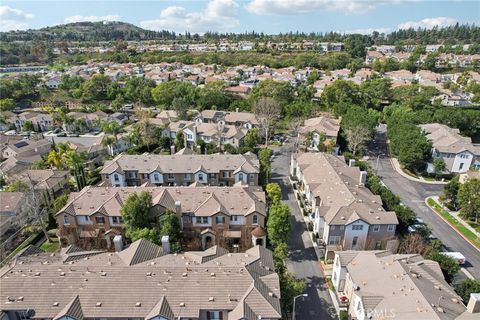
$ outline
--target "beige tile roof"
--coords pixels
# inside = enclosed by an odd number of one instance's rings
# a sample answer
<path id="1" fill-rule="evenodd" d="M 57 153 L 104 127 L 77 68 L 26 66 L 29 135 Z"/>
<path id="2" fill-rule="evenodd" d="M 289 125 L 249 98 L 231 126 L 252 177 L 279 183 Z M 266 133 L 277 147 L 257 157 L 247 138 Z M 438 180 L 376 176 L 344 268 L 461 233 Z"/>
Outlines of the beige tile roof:
<path id="1" fill-rule="evenodd" d="M 266 205 L 264 192 L 246 187 L 235 186 L 231 187 L 163 187 L 94 187 L 88 186 L 78 193 L 72 193 L 67 203 L 56 215 L 66 213 L 72 215 L 92 215 L 98 212 L 108 216 L 121 216 L 120 209 L 130 193 L 148 191 L 152 196 L 152 204 L 161 206 L 175 212 L 175 203 L 180 202 L 182 213 L 192 213 L 198 216 L 212 216 L 217 213 L 222 213 L 226 215 L 242 215 L 246 216 L 253 213 L 257 213 L 262 215 L 266 215 Z"/>
<path id="2" fill-rule="evenodd" d="M 317 118 L 312 118 L 305 120 L 304 125 L 298 129 L 300 133 L 312 132 L 323 133 L 327 136 L 332 137 L 337 137 L 340 129 L 340 122 L 339 120 L 326 117 L 315 117 Z"/>
<path id="3" fill-rule="evenodd" d="M 281 318 L 279 280 L 268 262 L 273 259 L 270 251 L 253 248 L 243 253 L 222 253 L 207 261 L 192 259 L 198 253 L 170 254 L 161 256 L 132 265 L 127 264 L 121 257 L 122 253 L 102 253 L 65 263 L 59 254 L 36 254 L 17 258 L 0 271 L 2 287 L 0 294 L 0 309 L 4 311 L 24 310 L 26 306 L 35 311 L 35 318 L 54 318 L 64 314 L 71 314 L 73 319 L 106 317 L 110 318 L 153 318 L 156 314 L 171 320 L 177 317 L 197 318 L 201 310 L 225 310 L 233 315 L 233 309 L 238 319 Z M 155 257 L 154 253 L 160 250 L 158 246 L 152 245 L 140 256 L 147 257 Z M 134 251 L 142 250 L 142 246 L 133 243 L 128 250 L 134 245 Z M 262 267 L 251 268 L 252 263 Z"/>
<path id="4" fill-rule="evenodd" d="M 252 153 L 248 153 L 243 155 L 233 155 L 219 154 L 205 155 L 193 154 L 171 155 L 159 155 L 153 154 L 131 155 L 122 154 L 110 161 L 106 161 L 100 174 L 111 174 L 115 172 L 121 173 L 125 171 L 132 170 L 138 171 L 138 173 L 151 173 L 156 170 L 162 173 L 196 173 L 202 167 L 209 173 L 218 173 L 221 171 L 234 171 L 242 167 L 245 173 L 259 173 L 259 162 L 256 156 Z"/>
<path id="5" fill-rule="evenodd" d="M 459 129 L 454 129 L 442 124 L 436 123 L 432 123 L 430 124 L 424 124 L 419 126 L 426 132 L 428 138 L 432 143 L 434 148 L 441 152 L 454 153 L 459 153 L 464 151 L 468 151 L 475 155 L 480 155 L 480 147 L 473 145 L 471 139 L 468 137 L 461 136 Z"/>
<path id="6" fill-rule="evenodd" d="M 347 225 L 358 219 L 361 219 L 370 224 L 399 224 L 395 212 L 385 211 L 382 206 L 382 201 L 380 197 L 371 193 L 369 189 L 364 186 L 360 185 L 360 169 L 357 167 L 349 167 L 345 162 L 343 157 L 322 153 L 305 153 L 298 156 L 296 160 L 303 174 L 305 180 L 314 196 L 319 196 L 322 201 L 322 207 L 320 207 L 320 214 L 323 214 L 328 225 Z"/>
<path id="7" fill-rule="evenodd" d="M 0 213 L 17 212 L 17 211 L 21 205 L 21 202 L 24 196 L 24 192 L 0 192 Z"/>
<path id="8" fill-rule="evenodd" d="M 460 298 L 444 279 L 441 271 L 437 262 L 423 259 L 420 255 L 392 254 L 387 251 L 344 251 L 337 252 L 342 266 L 346 268 L 352 280 L 359 288 L 354 293 L 360 296 L 364 304 L 364 308 L 368 310 L 392 310 L 395 314 L 395 319 L 440 319 L 444 320 L 456 318 L 465 311 L 465 307 L 460 303 Z M 440 305 L 444 311 L 444 313 L 438 311 L 436 307 L 441 298 Z"/>
<path id="9" fill-rule="evenodd" d="M 14 180 L 31 181 L 36 189 L 49 189 L 55 186 L 62 181 L 66 180 L 70 172 L 59 170 L 45 169 L 43 170 L 28 170 L 24 171 L 17 175 L 13 176 L 10 180 Z"/>
<path id="10" fill-rule="evenodd" d="M 213 110 L 205 110 L 201 112 L 201 116 L 205 119 L 212 121 L 217 121 L 223 118 L 226 122 L 231 123 L 239 122 L 240 123 L 251 123 L 257 126 L 259 123 L 254 114 L 247 112 L 232 112 Z"/>

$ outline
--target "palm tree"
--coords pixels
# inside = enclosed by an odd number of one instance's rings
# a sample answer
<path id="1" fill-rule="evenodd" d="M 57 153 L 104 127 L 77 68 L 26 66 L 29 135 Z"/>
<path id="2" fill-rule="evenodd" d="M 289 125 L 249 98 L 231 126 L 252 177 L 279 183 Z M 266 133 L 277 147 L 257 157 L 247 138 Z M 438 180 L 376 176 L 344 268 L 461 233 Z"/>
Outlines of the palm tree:
<path id="1" fill-rule="evenodd" d="M 110 121 L 112 122 L 107 122 L 103 123 L 102 127 L 102 131 L 103 131 L 108 134 L 112 134 L 114 137 L 116 142 L 117 140 L 118 142 L 118 134 L 120 134 L 123 130 L 121 126 L 116 122 L 114 121 Z"/>
<path id="2" fill-rule="evenodd" d="M 48 155 L 47 158 L 47 163 L 51 166 L 57 169 L 62 169 L 64 166 L 62 153 L 59 152 L 54 150 L 51 150 Z"/>
<path id="3" fill-rule="evenodd" d="M 68 150 L 65 156 L 66 163 L 73 173 L 76 181 L 77 191 L 80 191 L 86 184 L 86 177 L 84 169 L 85 158 L 85 154 L 72 150 Z"/>
<path id="4" fill-rule="evenodd" d="M 109 135 L 103 138 L 102 143 L 103 146 L 107 147 L 107 151 L 109 155 L 113 156 L 114 154 L 113 146 L 116 141 L 116 140 L 113 136 Z"/>

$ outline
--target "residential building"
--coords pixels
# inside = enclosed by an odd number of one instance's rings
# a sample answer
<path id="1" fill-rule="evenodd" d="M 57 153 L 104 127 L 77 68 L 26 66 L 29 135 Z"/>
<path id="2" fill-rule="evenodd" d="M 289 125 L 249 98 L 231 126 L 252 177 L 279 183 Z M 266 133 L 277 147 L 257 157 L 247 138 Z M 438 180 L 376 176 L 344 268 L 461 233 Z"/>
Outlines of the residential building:
<path id="1" fill-rule="evenodd" d="M 92 113 L 78 112 L 70 112 L 66 115 L 75 121 L 68 123 L 64 123 L 62 128 L 66 131 L 76 132 L 80 132 L 87 131 L 93 129 L 100 129 L 102 121 L 108 121 L 108 115 L 102 111 L 97 111 Z"/>
<path id="2" fill-rule="evenodd" d="M 34 140 L 32 139 L 28 140 L 10 139 L 0 139 L 5 141 L 0 145 L 1 159 L 7 159 L 11 157 L 15 157 L 16 159 L 20 159 L 26 162 L 32 163 L 37 160 L 40 160 L 42 155 L 47 154 L 51 149 L 51 142 L 46 139 Z"/>
<path id="3" fill-rule="evenodd" d="M 192 148 L 198 145 L 199 139 L 207 143 L 213 143 L 218 146 L 223 146 L 228 144 L 237 148 L 240 146 L 248 130 L 247 128 L 239 127 L 232 125 L 228 125 L 221 122 L 217 123 L 198 123 L 190 121 L 180 121 L 176 122 L 172 122 L 164 129 L 163 134 L 174 140 L 179 132 L 182 132 L 187 146 Z"/>
<path id="4" fill-rule="evenodd" d="M 424 258 L 417 254 L 393 254 L 388 251 L 344 251 L 335 253 L 332 281 L 337 299 L 341 309 L 347 310 L 350 319 L 388 319 L 409 320 L 413 319 L 434 320 L 477 319 L 478 315 L 470 313 L 462 303 L 460 298 L 445 280 L 441 269 L 438 263 Z"/>
<path id="5" fill-rule="evenodd" d="M 260 124 L 256 117 L 253 113 L 245 112 L 231 112 L 227 111 L 207 110 L 203 110 L 195 120 L 198 123 L 212 123 L 216 124 L 222 122 L 227 125 L 232 125 L 238 127 L 242 127 L 248 129 L 254 128 L 254 127 L 258 128 Z"/>
<path id="6" fill-rule="evenodd" d="M 19 253 L 13 261 L 1 269 L 0 278 L 2 285 L 0 304 L 2 320 L 41 319 L 72 320 L 99 319 L 198 320 L 215 320 L 228 319 L 233 320 L 282 319 L 279 277 L 274 271 L 272 252 L 258 245 L 242 253 L 230 253 L 217 245 L 205 251 L 189 251 L 179 254 L 169 254 L 168 250 L 142 239 L 117 252 L 86 251 L 74 246 L 63 248 L 59 254 L 44 253 L 37 247 L 29 247 Z"/>
<path id="7" fill-rule="evenodd" d="M 180 220 L 184 238 L 189 239 L 192 245 L 199 243 L 204 248 L 217 244 L 228 246 L 238 245 L 245 249 L 254 244 L 265 245 L 265 234 L 259 237 L 257 233 L 265 228 L 266 208 L 265 193 L 258 188 L 236 186 L 228 188 L 222 187 L 201 187 L 194 184 L 188 187 L 149 187 L 145 186 L 116 188 L 108 187 L 87 187 L 77 193 L 72 193 L 66 205 L 56 215 L 58 227 L 58 235 L 63 246 L 70 244 L 75 244 L 85 248 L 93 247 L 112 248 L 112 240 L 114 236 L 124 234 L 125 230 L 121 212 L 121 208 L 130 194 L 144 191 L 150 193 L 152 197 L 152 206 L 150 212 L 160 226 L 160 217 L 167 210 L 176 213 Z M 255 230 L 255 240 L 251 235 Z"/>
<path id="8" fill-rule="evenodd" d="M 472 144 L 471 138 L 460 135 L 459 129 L 454 129 L 442 124 L 434 123 L 420 125 L 426 136 L 432 143 L 432 155 L 433 159 L 441 159 L 445 162 L 447 171 L 454 173 L 462 173 L 466 172 L 471 168 L 476 169 L 480 169 L 480 146 Z"/>
<path id="9" fill-rule="evenodd" d="M 169 123 L 178 121 L 178 119 L 177 112 L 174 110 L 162 110 L 161 112 L 156 115 L 156 119 L 160 119 L 162 125 L 168 125 Z"/>
<path id="10" fill-rule="evenodd" d="M 365 186 L 367 173 L 354 166 L 346 165 L 344 157 L 323 153 L 305 153 L 292 156 L 291 174 L 297 181 L 298 189 L 306 210 L 313 222 L 313 230 L 327 247 L 327 259 L 333 251 L 348 250 L 384 249 L 396 245 L 396 238 L 395 233 L 398 222 L 395 212 L 387 211 L 383 208 L 380 196 L 372 194 L 370 190 Z"/>
<path id="11" fill-rule="evenodd" d="M 480 171 L 478 170 L 472 171 L 474 170 L 470 170 L 466 172 L 459 175 L 459 182 L 463 184 L 469 180 L 474 179 L 480 179 Z"/>
<path id="12" fill-rule="evenodd" d="M 186 154 L 164 155 L 150 154 L 134 155 L 120 154 L 112 160 L 106 161 L 100 174 L 105 185 L 122 187 L 127 186 L 139 186 L 147 183 L 159 186 L 187 186 L 195 182 L 199 184 L 217 186 L 231 186 L 239 183 L 241 184 L 254 186 L 258 185 L 259 161 L 255 154 L 250 153 L 233 155 L 227 154 L 214 154 L 210 155 L 194 154 Z"/>
<path id="13" fill-rule="evenodd" d="M 309 138 L 308 145 L 305 146 L 309 150 L 319 151 L 323 148 L 319 148 L 321 142 L 326 146 L 335 146 L 337 142 L 338 134 L 340 127 L 340 121 L 332 118 L 320 116 L 321 117 L 312 118 L 305 120 L 304 125 L 298 129 L 300 137 L 304 144 L 308 138 Z M 306 136 L 310 134 L 311 134 L 311 138 Z"/>
<path id="14" fill-rule="evenodd" d="M 22 192 L 0 192 L 0 238 L 3 244 L 6 237 L 8 237 L 7 233 L 17 226 L 21 222 L 20 218 L 22 214 L 22 206 L 25 202 L 25 194 Z M 3 255 L 1 258 L 3 259 Z"/>
<path id="15" fill-rule="evenodd" d="M 30 185 L 32 185 L 34 190 L 35 190 L 41 204 L 45 204 L 50 203 L 54 199 L 69 189 L 68 182 L 70 176 L 69 171 L 47 169 L 41 170 L 36 170 L 28 169 L 16 175 L 10 176 L 8 177 L 7 181 L 10 182 L 18 180 L 23 181 Z"/>
<path id="16" fill-rule="evenodd" d="M 27 122 L 31 123 L 33 127 L 33 131 L 42 132 L 47 131 L 52 129 L 53 122 L 53 118 L 50 114 L 46 114 L 37 112 L 24 112 L 20 114 L 15 118 L 15 125 L 18 131 L 24 131 L 24 126 Z"/>

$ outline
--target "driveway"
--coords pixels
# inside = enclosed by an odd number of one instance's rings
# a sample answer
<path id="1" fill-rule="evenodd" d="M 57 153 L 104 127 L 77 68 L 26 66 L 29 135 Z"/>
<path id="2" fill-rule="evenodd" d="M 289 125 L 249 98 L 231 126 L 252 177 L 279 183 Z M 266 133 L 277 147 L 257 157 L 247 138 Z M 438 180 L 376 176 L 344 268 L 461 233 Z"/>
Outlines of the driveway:
<path id="1" fill-rule="evenodd" d="M 377 174 L 389 189 L 400 197 L 402 202 L 414 210 L 417 215 L 430 227 L 434 236 L 441 240 L 447 250 L 461 252 L 466 258 L 468 262 L 463 266 L 472 276 L 480 280 L 480 252 L 465 240 L 424 203 L 425 198 L 430 196 L 439 195 L 443 192 L 443 186 L 427 184 L 407 179 L 394 170 L 386 151 L 386 129 L 383 125 L 376 133 L 375 140 L 369 147 L 372 165 L 377 172 Z M 381 154 L 380 158 L 376 157 Z"/>
<path id="2" fill-rule="evenodd" d="M 292 146 L 290 145 L 274 149 L 277 154 L 272 163 L 272 177 L 271 182 L 276 182 L 280 184 L 282 191 L 282 200 L 289 205 L 292 211 L 292 219 L 293 229 L 288 243 L 290 253 L 286 263 L 289 271 L 293 272 L 296 277 L 305 280 L 307 285 L 306 293 L 308 297 L 301 297 L 297 299 L 296 306 L 296 320 L 319 319 L 338 319 L 326 286 L 321 268 L 307 230 L 306 230 L 303 218 L 297 203 L 291 186 L 288 179 L 289 173 L 291 152 Z"/>

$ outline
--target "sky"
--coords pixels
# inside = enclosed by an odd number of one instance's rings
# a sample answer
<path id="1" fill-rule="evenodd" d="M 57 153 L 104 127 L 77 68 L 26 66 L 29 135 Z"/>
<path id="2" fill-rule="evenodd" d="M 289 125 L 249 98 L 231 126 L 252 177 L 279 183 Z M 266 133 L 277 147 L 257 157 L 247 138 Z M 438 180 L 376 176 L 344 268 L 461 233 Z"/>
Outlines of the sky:
<path id="1" fill-rule="evenodd" d="M 374 30 L 387 33 L 402 28 L 414 27 L 431 28 L 435 26 L 446 26 L 458 23 L 474 23 L 480 26 L 480 0 L 465 1 L 459 0 L 241 0 L 228 0 L 164 1 L 160 0 L 140 1 L 128 1 L 124 0 L 100 1 L 79 0 L 45 1 L 40 0 L 30 1 L 17 1 L 0 0 L 0 31 L 32 29 L 79 21 L 121 21 L 128 22 L 149 30 L 170 30 L 179 33 L 187 31 L 201 34 L 207 31 L 230 32 L 240 33 L 253 30 L 270 34 L 293 31 L 308 32 L 324 32 L 335 31 L 345 33 L 370 33 Z"/>

